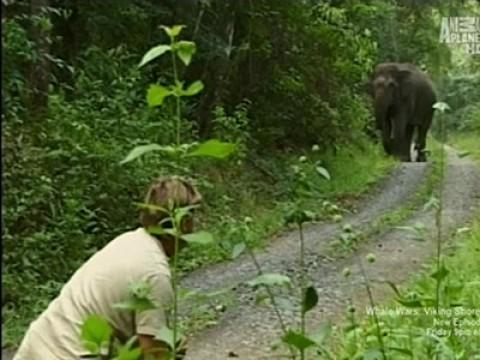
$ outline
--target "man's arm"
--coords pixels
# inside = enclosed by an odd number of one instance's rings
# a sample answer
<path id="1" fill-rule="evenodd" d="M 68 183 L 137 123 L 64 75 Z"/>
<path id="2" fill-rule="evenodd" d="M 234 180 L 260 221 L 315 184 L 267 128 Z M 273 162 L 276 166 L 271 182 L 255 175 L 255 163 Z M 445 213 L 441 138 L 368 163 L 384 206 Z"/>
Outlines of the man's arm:
<path id="1" fill-rule="evenodd" d="M 167 360 L 168 353 L 167 346 L 162 342 L 154 339 L 154 337 L 149 335 L 143 335 L 139 334 L 138 336 L 139 344 L 143 354 L 146 359 L 159 360 Z"/>

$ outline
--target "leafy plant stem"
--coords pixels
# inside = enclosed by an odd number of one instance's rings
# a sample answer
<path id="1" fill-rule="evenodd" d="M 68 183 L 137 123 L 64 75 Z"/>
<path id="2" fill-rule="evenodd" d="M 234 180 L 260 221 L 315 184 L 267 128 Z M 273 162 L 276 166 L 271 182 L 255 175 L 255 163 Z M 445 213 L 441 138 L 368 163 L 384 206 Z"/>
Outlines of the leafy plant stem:
<path id="1" fill-rule="evenodd" d="M 284 321 L 275 299 L 275 296 L 269 286 L 265 285 L 264 287 L 266 291 L 275 313 L 284 336 L 287 334 L 287 328 Z M 256 269 L 258 276 L 263 275 L 263 271 L 254 254 L 252 248 L 251 250 L 247 245 L 246 250 L 252 261 Z M 293 349 L 289 344 L 289 350 L 291 354 L 291 358 L 295 360 L 295 354 Z"/>
<path id="2" fill-rule="evenodd" d="M 360 271 L 363 278 L 368 297 L 369 302 L 371 307 L 373 311 L 372 312 L 375 325 L 377 334 L 377 338 L 380 346 L 380 352 L 381 350 L 383 360 L 387 359 L 386 355 L 385 346 L 382 335 L 379 321 L 376 312 L 375 307 L 375 303 L 369 279 L 362 262 L 357 252 L 356 255 Z"/>
<path id="3" fill-rule="evenodd" d="M 437 245 L 436 250 L 437 251 L 436 258 L 436 270 L 438 275 L 441 270 L 441 266 L 442 258 L 441 254 L 442 250 L 442 223 L 443 201 L 443 182 L 445 170 L 445 149 L 446 133 L 443 113 L 440 117 L 440 155 L 439 159 L 440 165 L 440 181 L 438 185 L 438 204 L 435 215 L 435 223 L 437 231 L 436 238 Z M 436 288 L 435 301 L 436 315 L 437 319 L 439 318 L 440 298 L 440 292 L 442 277 L 438 276 L 435 278 L 436 282 Z M 439 358 L 437 352 L 436 359 Z"/>
<path id="4" fill-rule="evenodd" d="M 301 221 L 298 225 L 300 240 L 300 285 L 302 297 L 303 302 L 303 297 L 306 291 L 305 268 L 304 253 L 305 255 L 304 240 L 303 227 Z M 301 334 L 305 336 L 305 322 L 306 312 L 302 310 L 301 313 Z M 301 349 L 300 356 L 301 360 L 305 360 L 305 349 Z"/>
<path id="5" fill-rule="evenodd" d="M 176 95 L 175 98 L 175 106 L 176 128 L 176 145 L 180 147 L 181 141 L 181 134 L 180 136 L 181 128 L 181 101 L 180 96 Z M 171 53 L 173 72 L 175 86 L 176 85 L 178 84 L 178 73 L 176 61 L 176 55 L 174 51 L 172 51 Z M 171 41 L 172 47 L 174 44 L 174 40 L 172 37 Z"/>
<path id="6" fill-rule="evenodd" d="M 351 324 L 353 329 L 354 329 L 353 333 L 354 339 L 355 348 L 357 348 L 357 344 L 359 343 L 357 339 L 357 333 L 355 330 L 355 329 L 357 326 L 357 324 L 354 312 L 351 312 L 349 318 Z M 353 305 L 352 297 L 350 297 L 349 302 L 351 308 L 353 309 L 354 303 Z"/>
<path id="7" fill-rule="evenodd" d="M 173 341 L 172 358 L 176 360 L 177 345 L 176 347 L 177 341 L 177 337 L 178 315 L 177 317 L 178 311 L 178 290 L 177 292 L 178 285 L 178 281 L 177 277 L 178 273 L 177 268 L 178 270 L 178 261 L 179 239 L 180 238 L 179 233 L 180 229 L 175 229 L 174 246 L 173 269 L 172 279 L 173 297 Z"/>

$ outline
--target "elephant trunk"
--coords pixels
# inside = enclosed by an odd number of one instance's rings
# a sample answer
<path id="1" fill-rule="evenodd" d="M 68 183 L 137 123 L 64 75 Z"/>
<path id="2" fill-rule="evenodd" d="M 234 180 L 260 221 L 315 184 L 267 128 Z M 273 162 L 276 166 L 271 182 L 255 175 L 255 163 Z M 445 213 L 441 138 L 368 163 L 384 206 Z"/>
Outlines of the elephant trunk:
<path id="1" fill-rule="evenodd" d="M 374 106 L 375 110 L 376 125 L 377 129 L 382 130 L 382 133 L 385 127 L 387 119 L 388 111 L 388 106 L 389 104 L 380 97 L 375 98 L 375 102 Z"/>
<path id="2" fill-rule="evenodd" d="M 401 142 L 404 138 L 406 134 L 407 121 L 405 109 L 401 109 L 395 116 L 395 117 L 392 122 L 392 128 L 391 130 L 392 134 L 392 138 L 396 140 Z"/>
<path id="3" fill-rule="evenodd" d="M 375 111 L 376 125 L 378 130 L 381 130 L 383 140 L 389 142 L 393 139 L 394 135 L 393 130 L 390 107 L 391 105 L 390 99 L 387 95 L 389 94 L 381 94 L 375 98 Z"/>

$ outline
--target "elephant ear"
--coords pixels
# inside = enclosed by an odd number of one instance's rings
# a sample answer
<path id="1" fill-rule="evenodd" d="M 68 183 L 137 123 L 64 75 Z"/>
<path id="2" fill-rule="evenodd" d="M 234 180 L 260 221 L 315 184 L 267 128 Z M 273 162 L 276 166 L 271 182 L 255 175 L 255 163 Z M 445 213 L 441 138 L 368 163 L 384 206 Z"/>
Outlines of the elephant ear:
<path id="1" fill-rule="evenodd" d="M 362 90 L 370 96 L 373 96 L 373 80 L 370 78 L 369 78 L 366 80 L 361 84 Z"/>

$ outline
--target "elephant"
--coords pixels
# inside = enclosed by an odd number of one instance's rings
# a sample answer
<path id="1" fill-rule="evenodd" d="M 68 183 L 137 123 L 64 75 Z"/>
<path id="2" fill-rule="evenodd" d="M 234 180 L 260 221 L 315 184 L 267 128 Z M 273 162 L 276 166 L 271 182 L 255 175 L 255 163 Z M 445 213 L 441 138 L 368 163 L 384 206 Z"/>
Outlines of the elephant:
<path id="1" fill-rule="evenodd" d="M 420 70 L 415 65 L 408 63 L 381 63 L 376 66 L 370 80 L 370 93 L 373 99 L 373 104 L 376 123 L 376 128 L 381 131 L 383 147 L 386 153 L 397 157 L 402 161 L 411 161 L 411 145 L 415 135 L 415 149 L 417 153 L 416 161 L 421 162 L 426 161 L 426 136 L 431 125 L 434 113 L 433 105 L 437 102 L 437 98 L 433 84 L 427 75 Z"/>

